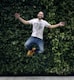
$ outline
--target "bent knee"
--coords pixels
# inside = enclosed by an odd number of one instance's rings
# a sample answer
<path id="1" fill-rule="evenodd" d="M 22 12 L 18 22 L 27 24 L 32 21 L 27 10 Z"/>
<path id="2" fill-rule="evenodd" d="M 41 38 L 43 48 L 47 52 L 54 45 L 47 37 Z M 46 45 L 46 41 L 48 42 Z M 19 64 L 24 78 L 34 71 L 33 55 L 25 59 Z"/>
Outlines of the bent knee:
<path id="1" fill-rule="evenodd" d="M 29 45 L 26 43 L 24 44 L 25 48 L 28 48 Z"/>
<path id="2" fill-rule="evenodd" d="M 44 49 L 43 49 L 38 52 L 39 53 L 43 53 L 44 51 Z"/>

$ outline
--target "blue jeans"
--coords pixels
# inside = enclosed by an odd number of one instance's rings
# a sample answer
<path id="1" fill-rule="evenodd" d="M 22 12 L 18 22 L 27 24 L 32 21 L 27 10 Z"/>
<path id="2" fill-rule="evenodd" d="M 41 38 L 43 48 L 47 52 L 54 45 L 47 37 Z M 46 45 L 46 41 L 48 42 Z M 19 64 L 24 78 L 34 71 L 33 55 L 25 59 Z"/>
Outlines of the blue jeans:
<path id="1" fill-rule="evenodd" d="M 32 46 L 35 45 L 37 45 L 38 48 L 36 48 L 36 52 L 39 53 L 43 53 L 44 51 L 44 44 L 43 40 L 35 37 L 30 37 L 26 42 L 24 45 L 28 50 L 32 50 Z"/>

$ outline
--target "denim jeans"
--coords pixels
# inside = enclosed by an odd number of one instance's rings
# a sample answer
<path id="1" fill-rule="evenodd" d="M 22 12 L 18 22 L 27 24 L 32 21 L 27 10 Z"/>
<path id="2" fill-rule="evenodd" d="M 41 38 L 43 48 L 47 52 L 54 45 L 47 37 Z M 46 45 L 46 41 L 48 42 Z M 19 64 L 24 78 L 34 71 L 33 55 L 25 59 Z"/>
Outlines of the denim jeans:
<path id="1" fill-rule="evenodd" d="M 43 40 L 36 37 L 30 37 L 26 42 L 24 45 L 28 50 L 31 50 L 33 45 L 35 45 L 39 48 L 36 48 L 36 52 L 39 53 L 43 53 L 44 51 L 44 44 Z"/>

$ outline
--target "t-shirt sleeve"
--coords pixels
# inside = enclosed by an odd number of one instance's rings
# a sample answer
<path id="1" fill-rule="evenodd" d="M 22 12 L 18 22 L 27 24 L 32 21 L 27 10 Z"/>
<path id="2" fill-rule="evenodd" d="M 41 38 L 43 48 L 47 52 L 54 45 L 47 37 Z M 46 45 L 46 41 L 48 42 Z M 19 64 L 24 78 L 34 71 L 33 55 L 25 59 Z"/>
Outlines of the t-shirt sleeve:
<path id="1" fill-rule="evenodd" d="M 32 19 L 27 21 L 31 24 L 35 23 L 34 22 L 34 19 Z"/>
<path id="2" fill-rule="evenodd" d="M 48 27 L 52 25 L 46 21 L 45 22 L 45 27 Z"/>

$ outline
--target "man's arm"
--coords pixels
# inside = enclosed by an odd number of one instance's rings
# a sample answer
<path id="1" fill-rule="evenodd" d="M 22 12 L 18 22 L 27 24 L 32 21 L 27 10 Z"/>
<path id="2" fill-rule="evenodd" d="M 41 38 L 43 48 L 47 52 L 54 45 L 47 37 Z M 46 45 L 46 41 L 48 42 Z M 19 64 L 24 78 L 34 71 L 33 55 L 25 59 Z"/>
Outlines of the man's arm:
<path id="1" fill-rule="evenodd" d="M 59 22 L 59 23 L 54 25 L 50 25 L 49 28 L 55 28 L 65 26 L 65 22 Z"/>
<path id="2" fill-rule="evenodd" d="M 15 18 L 19 20 L 24 24 L 30 24 L 30 23 L 22 18 L 21 18 L 19 13 L 15 13 Z"/>

